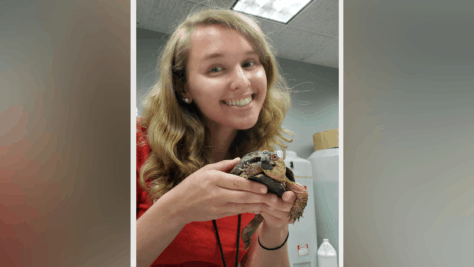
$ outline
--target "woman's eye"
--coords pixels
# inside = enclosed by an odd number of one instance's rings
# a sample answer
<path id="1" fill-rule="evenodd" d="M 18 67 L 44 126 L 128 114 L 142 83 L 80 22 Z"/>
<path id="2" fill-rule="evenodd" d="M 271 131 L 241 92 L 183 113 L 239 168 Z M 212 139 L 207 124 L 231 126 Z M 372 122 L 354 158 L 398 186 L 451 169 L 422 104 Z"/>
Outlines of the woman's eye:
<path id="1" fill-rule="evenodd" d="M 213 73 L 221 71 L 223 69 L 220 67 L 214 67 L 209 71 L 211 72 L 215 72 Z"/>
<path id="2" fill-rule="evenodd" d="M 256 64 L 254 63 L 256 62 L 249 61 L 245 63 L 244 62 L 244 67 L 250 67 Z"/>

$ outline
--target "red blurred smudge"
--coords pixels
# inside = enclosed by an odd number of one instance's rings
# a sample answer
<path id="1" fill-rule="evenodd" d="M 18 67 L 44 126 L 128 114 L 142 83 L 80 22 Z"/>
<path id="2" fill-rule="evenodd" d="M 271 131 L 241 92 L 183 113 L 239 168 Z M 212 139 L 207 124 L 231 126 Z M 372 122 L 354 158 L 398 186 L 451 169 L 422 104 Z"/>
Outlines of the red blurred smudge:
<path id="1" fill-rule="evenodd" d="M 14 106 L 10 106 L 4 111 L 0 115 L 0 120 L 2 124 L 2 127 L 0 127 L 0 136 L 3 138 L 0 138 L 0 148 L 7 147 L 12 147 L 8 144 L 14 144 L 19 141 L 23 139 L 27 134 L 27 130 L 28 118 L 29 114 L 23 111 L 23 107 L 19 103 Z M 4 151 L 0 151 L 0 155 L 4 155 Z"/>
<path id="2" fill-rule="evenodd" d="M 34 143 L 27 139 L 37 136 L 29 136 L 28 125 L 29 114 L 25 112 L 21 106 L 18 104 L 10 107 L 0 114 L 0 120 L 3 124 L 0 128 L 0 174 L 0 212 L 1 216 L 0 225 L 0 266 L 31 266 L 35 265 L 46 266 L 48 259 L 48 249 L 46 233 L 54 233 L 48 238 L 52 241 L 56 241 L 59 237 L 64 245 L 65 234 L 57 235 L 58 232 L 65 232 L 58 227 L 61 223 L 57 221 L 50 221 L 51 212 L 55 210 L 61 202 L 59 181 L 53 182 L 50 178 L 55 174 L 56 164 L 61 158 L 55 150 L 54 144 L 48 144 L 50 134 L 44 132 L 38 137 L 45 137 Z M 45 148 L 48 153 L 47 157 L 42 156 Z M 35 150 L 40 152 L 33 153 L 33 157 L 27 155 Z M 63 215 L 53 217 L 61 221 Z"/>

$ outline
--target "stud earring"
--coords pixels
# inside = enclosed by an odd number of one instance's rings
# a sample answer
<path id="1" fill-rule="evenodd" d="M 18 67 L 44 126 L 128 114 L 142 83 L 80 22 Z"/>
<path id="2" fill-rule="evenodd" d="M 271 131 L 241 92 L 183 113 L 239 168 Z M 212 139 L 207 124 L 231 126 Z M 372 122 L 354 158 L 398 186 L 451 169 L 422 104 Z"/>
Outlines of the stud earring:
<path id="1" fill-rule="evenodd" d="M 184 98 L 183 100 L 187 103 L 191 102 L 190 101 L 189 98 Z"/>

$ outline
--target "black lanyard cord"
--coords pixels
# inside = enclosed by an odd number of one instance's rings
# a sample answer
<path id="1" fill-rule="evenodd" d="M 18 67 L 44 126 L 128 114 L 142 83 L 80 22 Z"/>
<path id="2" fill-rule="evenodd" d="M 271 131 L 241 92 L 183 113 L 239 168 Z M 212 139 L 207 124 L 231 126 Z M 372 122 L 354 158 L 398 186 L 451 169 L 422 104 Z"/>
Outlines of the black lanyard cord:
<path id="1" fill-rule="evenodd" d="M 236 256 L 235 267 L 238 267 L 239 250 L 240 240 L 240 235 L 241 219 L 241 214 L 239 214 L 238 217 L 238 222 L 237 239 L 236 252 Z"/>
<path id="2" fill-rule="evenodd" d="M 239 214 L 238 217 L 237 243 L 236 248 L 237 246 L 236 254 L 236 256 L 235 267 L 239 266 L 238 265 L 238 260 L 240 240 L 240 236 L 241 218 L 241 214 Z M 216 220 L 213 220 L 213 224 L 215 229 L 217 239 L 220 251 L 223 264 L 224 267 L 227 267 L 225 262 L 225 258 L 223 252 L 222 247 L 219 236 Z"/>

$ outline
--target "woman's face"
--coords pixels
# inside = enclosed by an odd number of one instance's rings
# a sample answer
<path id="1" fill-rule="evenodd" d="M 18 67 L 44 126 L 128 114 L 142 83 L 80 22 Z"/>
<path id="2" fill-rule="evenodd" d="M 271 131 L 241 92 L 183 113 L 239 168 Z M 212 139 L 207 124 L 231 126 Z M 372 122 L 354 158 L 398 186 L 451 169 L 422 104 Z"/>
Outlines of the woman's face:
<path id="1" fill-rule="evenodd" d="M 217 25 L 199 26 L 192 35 L 187 66 L 187 91 L 186 95 L 194 101 L 202 113 L 208 126 L 219 126 L 234 129 L 249 129 L 255 125 L 264 102 L 266 95 L 267 84 L 265 71 L 259 60 L 259 56 L 249 41 L 240 32 Z"/>

